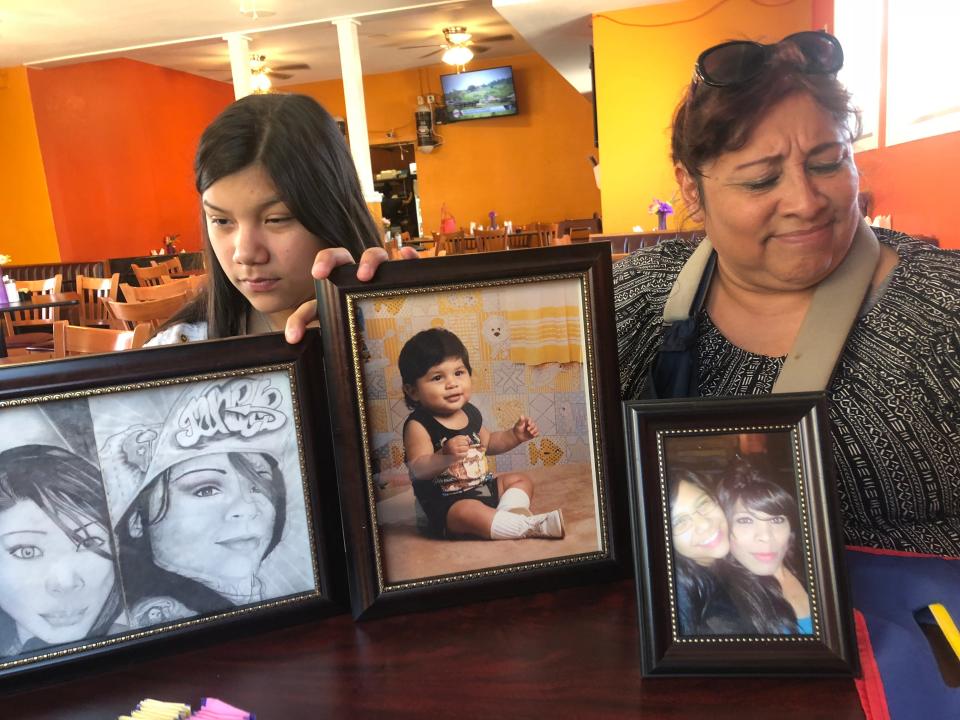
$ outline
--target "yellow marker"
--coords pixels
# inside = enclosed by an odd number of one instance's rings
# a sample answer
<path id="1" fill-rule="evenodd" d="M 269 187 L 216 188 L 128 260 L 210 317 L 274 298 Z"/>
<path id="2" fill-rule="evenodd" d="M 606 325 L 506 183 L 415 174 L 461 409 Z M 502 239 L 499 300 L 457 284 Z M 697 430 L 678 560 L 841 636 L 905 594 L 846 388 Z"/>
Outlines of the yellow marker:
<path id="1" fill-rule="evenodd" d="M 960 661 L 960 632 L 946 609 L 942 604 L 935 603 L 928 606 L 934 618 L 954 652 Z"/>

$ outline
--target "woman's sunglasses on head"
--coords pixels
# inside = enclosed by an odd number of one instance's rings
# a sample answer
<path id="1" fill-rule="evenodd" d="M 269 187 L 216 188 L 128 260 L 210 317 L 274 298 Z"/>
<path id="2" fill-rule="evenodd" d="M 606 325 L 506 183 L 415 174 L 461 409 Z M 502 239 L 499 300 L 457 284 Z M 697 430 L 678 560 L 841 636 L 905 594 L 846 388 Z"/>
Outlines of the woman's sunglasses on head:
<path id="1" fill-rule="evenodd" d="M 775 48 L 784 43 L 791 43 L 798 49 L 804 61 L 797 68 L 806 74 L 835 74 L 843 67 L 843 53 L 840 43 L 834 36 L 822 31 L 803 31 L 788 36 L 776 43 L 766 44 L 750 41 L 730 41 L 710 48 L 701 53 L 696 64 L 696 78 L 709 86 L 721 88 L 743 84 L 760 73 L 773 55 Z"/>

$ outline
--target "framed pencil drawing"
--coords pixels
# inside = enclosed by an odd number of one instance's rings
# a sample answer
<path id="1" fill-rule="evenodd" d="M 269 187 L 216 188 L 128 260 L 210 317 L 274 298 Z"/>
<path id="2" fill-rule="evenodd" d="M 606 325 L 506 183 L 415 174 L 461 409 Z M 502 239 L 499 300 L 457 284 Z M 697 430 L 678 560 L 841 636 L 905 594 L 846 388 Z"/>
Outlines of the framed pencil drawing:
<path id="1" fill-rule="evenodd" d="M 359 618 L 623 575 L 626 528 L 621 438 L 615 431 L 618 393 L 614 360 L 609 248 L 600 244 L 479 254 L 384 264 L 373 282 L 358 282 L 353 268 L 342 268 L 317 285 L 330 397 L 338 411 L 333 418 L 353 612 Z"/>
<path id="2" fill-rule="evenodd" d="M 333 612 L 340 606 L 336 565 L 328 550 L 340 547 L 335 482 L 317 475 L 332 463 L 317 332 L 312 332 L 302 345 L 289 347 L 279 335 L 218 341 L 32 364 L 29 373 L 0 373 L 0 674 L 8 675 L 167 637 L 180 636 L 242 620 L 266 620 L 282 611 Z"/>
<path id="3" fill-rule="evenodd" d="M 856 645 L 842 562 L 842 542 L 831 467 L 825 396 L 820 392 L 759 397 L 625 402 L 624 409 L 631 479 L 630 494 L 644 674 L 851 674 L 857 667 Z"/>

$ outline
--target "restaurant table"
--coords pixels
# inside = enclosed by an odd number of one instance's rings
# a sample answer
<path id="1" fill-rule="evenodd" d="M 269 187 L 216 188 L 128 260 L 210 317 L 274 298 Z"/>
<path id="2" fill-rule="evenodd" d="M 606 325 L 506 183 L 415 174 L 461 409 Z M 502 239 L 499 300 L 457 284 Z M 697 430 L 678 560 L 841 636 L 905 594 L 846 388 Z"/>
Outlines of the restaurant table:
<path id="1" fill-rule="evenodd" d="M 73 291 L 69 293 L 47 294 L 33 294 L 29 300 L 22 300 L 18 302 L 10 302 L 5 299 L 0 301 L 0 315 L 19 311 L 61 307 L 75 306 L 79 304 L 79 295 Z M 4 331 L 4 324 L 0 317 L 0 358 L 7 357 L 7 349 Z"/>
<path id="2" fill-rule="evenodd" d="M 748 718 L 862 720 L 863 716 L 852 678 L 641 678 L 634 581 L 624 580 L 355 623 L 347 614 L 265 630 L 250 622 L 236 628 L 227 639 L 174 638 L 158 653 L 148 647 L 81 664 L 67 677 L 52 671 L 47 678 L 13 677 L 2 685 L 4 716 L 12 718 L 94 720 L 113 719 L 147 697 L 197 705 L 201 697 L 215 697 L 255 713 L 258 720 L 330 718 L 530 718 L 538 720 L 625 718 L 680 718 L 744 720 Z"/>

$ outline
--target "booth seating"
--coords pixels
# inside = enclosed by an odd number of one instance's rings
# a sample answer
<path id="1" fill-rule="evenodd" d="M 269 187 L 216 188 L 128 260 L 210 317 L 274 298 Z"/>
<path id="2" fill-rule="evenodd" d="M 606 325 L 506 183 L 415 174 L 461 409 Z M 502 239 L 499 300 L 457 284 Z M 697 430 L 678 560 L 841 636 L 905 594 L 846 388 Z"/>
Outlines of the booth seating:
<path id="1" fill-rule="evenodd" d="M 10 276 L 15 282 L 20 280 L 27 281 L 42 280 L 58 275 L 62 276 L 61 292 L 72 292 L 76 290 L 76 277 L 80 275 L 98 278 L 109 277 L 105 274 L 104 261 L 85 261 L 83 262 L 73 262 L 21 265 L 3 265 L 3 273 Z"/>

